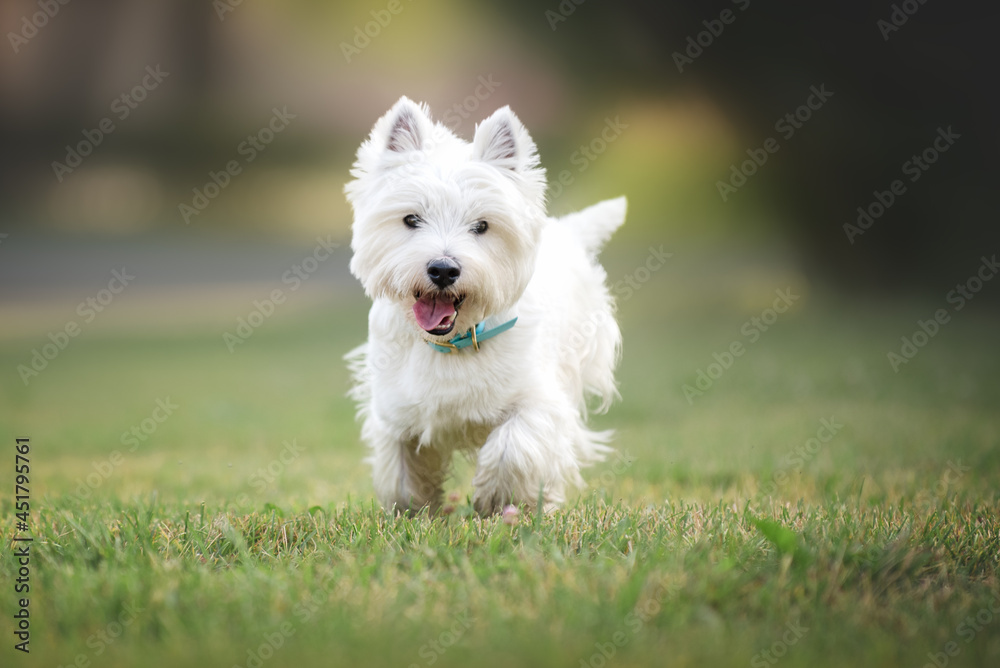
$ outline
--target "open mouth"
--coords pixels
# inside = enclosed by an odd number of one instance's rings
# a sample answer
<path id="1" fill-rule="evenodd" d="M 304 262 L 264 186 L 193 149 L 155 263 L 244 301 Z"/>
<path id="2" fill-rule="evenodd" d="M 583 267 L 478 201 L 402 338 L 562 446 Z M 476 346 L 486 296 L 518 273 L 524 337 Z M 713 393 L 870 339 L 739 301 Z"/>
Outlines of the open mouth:
<path id="1" fill-rule="evenodd" d="M 417 292 L 414 296 L 416 300 L 412 308 L 415 317 L 419 326 L 430 334 L 437 336 L 446 335 L 454 328 L 459 308 L 464 300 L 465 296 L 433 291 L 426 293 Z"/>

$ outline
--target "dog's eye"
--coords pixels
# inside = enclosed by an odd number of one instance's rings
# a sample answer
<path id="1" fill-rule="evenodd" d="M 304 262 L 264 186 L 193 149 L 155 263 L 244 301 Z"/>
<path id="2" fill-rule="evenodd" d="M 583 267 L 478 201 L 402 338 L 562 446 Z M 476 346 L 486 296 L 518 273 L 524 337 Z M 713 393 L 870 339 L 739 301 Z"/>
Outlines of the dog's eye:
<path id="1" fill-rule="evenodd" d="M 414 229 L 418 227 L 421 221 L 419 217 L 413 214 L 411 214 L 404 217 L 403 221 L 406 226 L 412 229 Z"/>
<path id="2" fill-rule="evenodd" d="M 485 233 L 488 229 L 489 225 L 486 221 L 479 221 L 472 227 L 472 231 L 474 234 L 481 235 Z"/>

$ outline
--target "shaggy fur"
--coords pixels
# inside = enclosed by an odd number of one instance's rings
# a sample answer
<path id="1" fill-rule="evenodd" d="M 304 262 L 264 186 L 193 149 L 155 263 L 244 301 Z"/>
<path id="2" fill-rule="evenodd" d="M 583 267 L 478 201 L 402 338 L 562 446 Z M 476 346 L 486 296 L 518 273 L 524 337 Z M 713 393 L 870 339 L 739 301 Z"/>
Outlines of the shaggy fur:
<path id="1" fill-rule="evenodd" d="M 348 354 L 364 441 L 370 446 L 376 496 L 387 509 L 438 508 L 452 453 L 463 450 L 476 456 L 473 505 L 480 514 L 496 513 L 509 503 L 535 505 L 540 498 L 547 510 L 565 501 L 567 487 L 584 485 L 579 469 L 604 458 L 611 432 L 592 432 L 585 426 L 588 410 L 606 410 L 617 394 L 613 373 L 619 357 L 621 339 L 603 269 L 595 260 L 602 245 L 625 219 L 625 198 L 610 200 L 557 220 L 545 214 L 545 178 L 531 137 L 508 107 L 501 108 L 477 126 L 471 145 L 430 119 L 428 109 L 403 97 L 381 118 L 359 150 L 346 193 L 354 211 L 351 270 L 372 300 L 368 342 Z M 488 330 L 517 316 L 517 325 L 480 346 L 446 354 L 429 347 L 427 341 L 447 341 L 484 321 Z M 462 272 L 451 285 L 436 285 L 429 274 L 429 264 L 442 259 Z"/>

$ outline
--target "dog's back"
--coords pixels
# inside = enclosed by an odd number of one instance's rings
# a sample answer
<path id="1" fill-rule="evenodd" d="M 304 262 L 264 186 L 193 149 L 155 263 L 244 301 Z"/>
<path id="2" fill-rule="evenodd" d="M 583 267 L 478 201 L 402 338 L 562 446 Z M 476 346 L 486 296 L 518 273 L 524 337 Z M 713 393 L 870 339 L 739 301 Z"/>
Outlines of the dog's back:
<path id="1" fill-rule="evenodd" d="M 544 230 L 535 275 L 527 290 L 544 293 L 539 299 L 549 309 L 543 319 L 552 326 L 551 336 L 561 352 L 560 372 L 569 390 L 579 397 L 581 414 L 587 414 L 587 399 L 595 396 L 598 401 L 591 409 L 604 413 L 618 394 L 614 373 L 621 352 L 621 334 L 614 316 L 615 308 L 614 301 L 605 283 L 606 272 L 596 259 L 600 249 L 625 219 L 627 205 L 624 197 L 604 201 L 558 219 L 551 220 Z"/>

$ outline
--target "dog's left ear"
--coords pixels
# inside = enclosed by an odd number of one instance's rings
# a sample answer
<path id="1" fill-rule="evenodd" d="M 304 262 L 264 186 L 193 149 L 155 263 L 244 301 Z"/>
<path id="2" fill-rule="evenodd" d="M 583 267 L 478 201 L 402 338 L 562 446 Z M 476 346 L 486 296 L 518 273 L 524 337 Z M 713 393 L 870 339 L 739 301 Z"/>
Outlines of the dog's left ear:
<path id="1" fill-rule="evenodd" d="M 526 171 L 537 167 L 539 161 L 535 144 L 521 122 L 508 106 L 504 106 L 477 125 L 473 142 L 473 158 L 493 165 L 499 168 L 515 171 Z"/>

